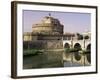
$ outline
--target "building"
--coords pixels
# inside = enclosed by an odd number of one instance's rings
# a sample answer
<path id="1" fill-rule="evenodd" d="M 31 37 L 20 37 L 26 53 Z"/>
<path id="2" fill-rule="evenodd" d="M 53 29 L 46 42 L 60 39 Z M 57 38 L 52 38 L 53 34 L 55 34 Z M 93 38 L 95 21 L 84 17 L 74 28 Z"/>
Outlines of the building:
<path id="1" fill-rule="evenodd" d="M 32 48 L 49 48 L 47 49 L 51 48 L 49 49 L 54 48 L 54 49 L 57 48 L 55 49 L 63 48 L 66 41 L 70 43 L 71 47 L 73 44 L 71 43 L 76 42 L 82 43 L 80 44 L 83 45 L 84 41 L 84 39 L 88 40 L 88 42 L 90 42 L 91 36 L 91 32 L 87 32 L 83 33 L 79 34 L 81 33 L 67 33 L 69 32 L 65 33 L 63 32 L 63 28 L 64 28 L 63 24 L 61 24 L 59 20 L 53 17 L 49 14 L 49 16 L 47 16 L 43 17 L 43 18 L 39 23 L 35 24 L 32 25 L 32 32 L 25 32 L 23 36 L 24 44 L 23 48 L 24 47 L 28 48 L 29 45 L 31 49 Z"/>
<path id="2" fill-rule="evenodd" d="M 59 35 L 63 35 L 63 26 L 58 19 L 54 18 L 49 15 L 50 16 L 45 16 L 41 21 L 40 23 L 34 24 L 32 26 L 32 32 L 28 32 L 24 33 L 24 37 L 23 35 L 24 39 L 24 41 L 32 41 L 37 40 L 42 38 L 45 39 L 46 38 L 47 39 L 47 34 L 49 37 L 48 36 L 49 39 L 53 39 L 53 35 L 54 36 L 57 35 L 55 36 Z M 61 37 L 57 38 L 58 37 L 54 37 L 54 39 L 58 39 L 56 40 L 61 39 Z M 42 37 L 39 36 L 42 35 Z"/>
<path id="3" fill-rule="evenodd" d="M 40 23 L 34 24 L 33 24 L 32 28 L 32 32 L 36 33 L 49 34 L 63 34 L 63 26 L 58 19 L 54 18 L 50 16 L 45 16 L 41 21 Z"/>
<path id="4" fill-rule="evenodd" d="M 57 19 L 53 17 L 52 18 L 50 14 L 49 16 L 45 16 L 39 23 L 35 24 L 32 25 L 32 32 L 25 32 L 23 35 L 23 49 L 29 50 L 30 49 L 44 50 L 43 54 L 46 55 L 45 58 L 46 64 L 48 63 L 46 62 L 51 62 L 51 64 L 53 59 L 57 61 L 59 60 L 59 62 L 55 62 L 57 63 L 55 64 L 60 63 L 59 67 L 60 65 L 61 67 L 61 63 L 63 67 L 63 60 L 68 61 L 72 59 L 73 59 L 73 61 L 78 63 L 81 64 L 86 65 L 84 64 L 90 65 L 91 61 L 91 43 L 90 41 L 91 37 L 91 33 L 89 32 L 79 34 L 81 33 L 67 33 L 69 32 L 65 33 L 63 31 L 64 25 L 60 23 L 61 22 Z M 89 52 L 88 54 L 84 56 L 85 55 L 78 53 L 80 52 L 77 52 L 73 55 L 71 52 L 68 57 L 68 53 L 66 56 L 64 50 L 67 49 L 65 50 L 70 49 L 68 50 L 73 49 L 71 48 L 82 50 L 88 50 Z M 85 56 L 86 58 L 86 59 L 84 58 Z M 53 66 L 55 66 L 54 64 Z M 44 60 L 44 57 L 43 58 Z M 49 59 L 51 60 L 48 60 Z M 32 65 L 33 67 L 33 64 Z"/>
<path id="5" fill-rule="evenodd" d="M 60 22 L 59 20 L 53 17 L 51 17 L 50 13 L 49 16 L 46 16 L 41 20 L 42 21 L 36 24 L 33 24 L 32 27 L 32 32 L 25 32 L 23 36 L 24 41 L 32 41 L 40 39 L 42 39 L 38 36 L 42 36 L 43 40 L 44 39 L 46 38 L 46 40 L 48 35 L 49 37 L 47 38 L 52 39 L 53 39 L 53 35 L 54 37 L 54 39 L 58 40 L 62 39 L 62 36 L 64 40 L 66 38 L 71 39 L 71 37 L 72 37 L 75 35 L 71 33 L 67 33 L 63 34 L 63 27 L 64 27 Z"/>
<path id="6" fill-rule="evenodd" d="M 39 23 L 35 24 L 32 25 L 32 32 L 25 32 L 23 36 L 24 44 L 24 46 L 22 47 L 28 48 L 29 45 L 31 48 L 55 48 L 60 49 L 58 48 L 63 48 L 63 41 L 62 40 L 66 38 L 71 39 L 72 35 L 73 36 L 75 35 L 71 34 L 66 33 L 68 34 L 63 34 L 63 27 L 64 27 L 60 22 L 59 20 L 53 17 L 49 14 L 49 16 L 45 16 Z"/>

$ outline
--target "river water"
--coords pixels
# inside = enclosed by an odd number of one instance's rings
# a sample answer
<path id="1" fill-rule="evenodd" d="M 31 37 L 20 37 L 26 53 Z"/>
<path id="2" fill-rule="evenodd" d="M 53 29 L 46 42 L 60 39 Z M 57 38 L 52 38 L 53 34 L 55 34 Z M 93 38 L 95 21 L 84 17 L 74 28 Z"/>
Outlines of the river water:
<path id="1" fill-rule="evenodd" d="M 47 54 L 42 54 L 34 56 L 31 56 L 23 57 L 23 69 L 27 69 L 40 68 L 47 68 L 60 67 L 75 67 L 84 66 L 88 66 L 91 64 L 85 64 L 85 65 L 81 63 L 76 61 L 75 63 L 75 61 L 71 61 L 71 58 L 70 58 L 67 60 L 63 60 L 63 58 L 62 54 L 58 53 L 53 54 L 55 53 L 49 53 Z M 70 54 L 69 58 L 71 56 Z M 83 57 L 84 59 L 84 56 Z"/>

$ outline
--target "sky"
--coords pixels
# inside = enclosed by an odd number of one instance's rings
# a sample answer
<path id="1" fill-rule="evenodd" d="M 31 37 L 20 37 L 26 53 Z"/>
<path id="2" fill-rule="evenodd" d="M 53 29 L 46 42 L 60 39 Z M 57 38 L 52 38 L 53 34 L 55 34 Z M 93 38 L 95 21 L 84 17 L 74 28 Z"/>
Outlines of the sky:
<path id="1" fill-rule="evenodd" d="M 61 12 L 47 11 L 41 11 L 27 10 L 23 10 L 23 32 L 32 32 L 32 25 L 38 23 L 39 22 L 44 18 L 42 17 L 49 16 L 49 12 L 51 15 L 51 16 L 57 19 L 59 19 L 60 23 L 64 25 L 64 33 L 68 32 L 73 33 L 83 33 L 89 31 L 91 31 L 91 14 L 89 13 L 82 13 L 68 12 Z"/>

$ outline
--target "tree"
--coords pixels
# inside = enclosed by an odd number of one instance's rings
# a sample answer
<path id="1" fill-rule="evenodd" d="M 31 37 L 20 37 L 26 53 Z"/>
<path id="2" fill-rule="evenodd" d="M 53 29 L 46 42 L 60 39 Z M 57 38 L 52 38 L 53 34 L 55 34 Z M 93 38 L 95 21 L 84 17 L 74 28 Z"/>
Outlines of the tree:
<path id="1" fill-rule="evenodd" d="M 83 39 L 89 39 L 89 36 L 87 35 L 83 37 L 85 38 Z"/>
<path id="2" fill-rule="evenodd" d="M 82 36 L 79 32 L 78 34 L 77 32 L 78 40 L 82 40 L 83 38 L 83 34 Z"/>

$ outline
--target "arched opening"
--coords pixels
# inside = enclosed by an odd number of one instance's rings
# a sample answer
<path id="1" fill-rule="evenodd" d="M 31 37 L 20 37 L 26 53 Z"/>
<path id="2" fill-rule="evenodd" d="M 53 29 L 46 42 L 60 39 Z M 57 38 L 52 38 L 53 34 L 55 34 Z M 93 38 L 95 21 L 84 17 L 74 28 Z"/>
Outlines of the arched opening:
<path id="1" fill-rule="evenodd" d="M 86 54 L 88 62 L 91 63 L 91 44 L 88 44 L 86 50 L 87 50 L 87 54 Z"/>
<path id="2" fill-rule="evenodd" d="M 80 50 L 81 50 L 81 45 L 78 43 L 77 42 L 74 46 L 75 49 Z"/>
<path id="3" fill-rule="evenodd" d="M 91 52 L 91 44 L 88 44 L 87 46 L 87 50 L 90 50 Z"/>
<path id="4" fill-rule="evenodd" d="M 65 48 L 69 49 L 70 47 L 71 46 L 67 43 L 65 43 L 64 48 Z"/>

